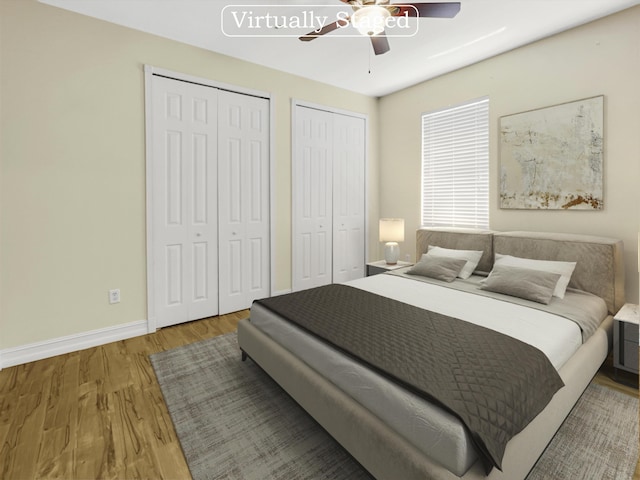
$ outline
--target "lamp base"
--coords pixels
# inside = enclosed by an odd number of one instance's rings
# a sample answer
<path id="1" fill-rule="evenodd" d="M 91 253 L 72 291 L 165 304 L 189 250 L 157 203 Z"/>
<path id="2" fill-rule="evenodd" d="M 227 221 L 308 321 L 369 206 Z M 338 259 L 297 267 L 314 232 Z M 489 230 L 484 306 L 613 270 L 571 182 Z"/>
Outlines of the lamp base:
<path id="1" fill-rule="evenodd" d="M 399 246 L 397 242 L 387 242 L 385 245 L 385 260 L 387 264 L 392 265 L 397 264 L 400 254 Z"/>

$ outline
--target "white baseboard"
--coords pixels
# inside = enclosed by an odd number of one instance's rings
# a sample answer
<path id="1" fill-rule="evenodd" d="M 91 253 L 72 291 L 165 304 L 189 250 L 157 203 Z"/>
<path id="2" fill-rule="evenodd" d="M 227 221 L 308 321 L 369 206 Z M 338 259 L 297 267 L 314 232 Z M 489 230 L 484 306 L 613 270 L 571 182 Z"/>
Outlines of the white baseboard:
<path id="1" fill-rule="evenodd" d="M 273 291 L 271 292 L 271 296 L 278 296 L 286 294 L 291 293 L 291 289 L 285 289 L 287 290 Z"/>
<path id="2" fill-rule="evenodd" d="M 21 346 L 0 350 L 0 370 L 5 368 L 84 349 L 106 344 L 112 342 L 147 334 L 148 330 L 146 319 L 121 325 L 99 329 Z"/>

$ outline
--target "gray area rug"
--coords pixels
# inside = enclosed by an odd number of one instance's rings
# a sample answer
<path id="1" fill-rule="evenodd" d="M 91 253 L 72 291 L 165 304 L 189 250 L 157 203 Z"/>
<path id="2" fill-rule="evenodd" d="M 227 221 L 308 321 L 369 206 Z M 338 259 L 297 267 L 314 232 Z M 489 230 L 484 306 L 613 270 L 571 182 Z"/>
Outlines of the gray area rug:
<path id="1" fill-rule="evenodd" d="M 152 355 L 151 360 L 194 480 L 211 479 L 264 480 L 269 479 L 368 479 L 373 478 L 269 377 L 251 361 L 241 362 L 235 332 Z M 569 479 L 601 479 L 626 480 L 632 477 L 638 453 L 638 399 L 592 383 L 585 393 L 526 480 Z"/>

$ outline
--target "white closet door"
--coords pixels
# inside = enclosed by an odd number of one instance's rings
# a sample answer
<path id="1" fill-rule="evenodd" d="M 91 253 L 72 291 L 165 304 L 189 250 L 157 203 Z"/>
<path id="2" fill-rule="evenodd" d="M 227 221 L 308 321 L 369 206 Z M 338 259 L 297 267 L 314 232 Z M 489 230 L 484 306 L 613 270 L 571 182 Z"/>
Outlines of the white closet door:
<path id="1" fill-rule="evenodd" d="M 219 240 L 219 286 L 220 314 L 249 308 L 253 300 L 269 296 L 270 261 L 269 254 L 269 100 L 225 91 L 220 91 L 218 105 L 218 154 Z"/>
<path id="2" fill-rule="evenodd" d="M 332 175 L 333 130 L 332 115 L 327 112 L 300 106 L 295 108 L 295 126 L 294 153 L 292 165 L 293 257 L 293 273 L 292 286 L 295 291 L 328 284 L 332 282 Z"/>
<path id="3" fill-rule="evenodd" d="M 338 283 L 364 277 L 365 255 L 365 123 L 364 119 L 345 115 L 333 114 L 334 129 L 333 182 L 333 282 Z"/>
<path id="4" fill-rule="evenodd" d="M 216 191 L 217 90 L 210 88 L 155 76 L 152 81 L 153 99 L 153 158 L 152 179 L 153 217 L 154 299 L 157 326 L 161 327 L 218 314 L 217 255 L 217 201 Z"/>

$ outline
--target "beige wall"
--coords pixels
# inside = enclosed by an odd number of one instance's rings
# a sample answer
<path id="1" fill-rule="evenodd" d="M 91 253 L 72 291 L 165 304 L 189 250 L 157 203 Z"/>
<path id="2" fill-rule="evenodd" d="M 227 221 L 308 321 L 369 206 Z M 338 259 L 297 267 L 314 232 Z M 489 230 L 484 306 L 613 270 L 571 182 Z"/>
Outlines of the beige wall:
<path id="1" fill-rule="evenodd" d="M 637 240 L 640 194 L 640 7 L 635 7 L 618 14 L 540 41 L 385 97 L 380 102 L 381 131 L 389 141 L 382 141 L 380 152 L 380 212 L 382 216 L 405 217 L 407 233 L 416 229 L 420 224 L 421 113 L 488 95 L 490 99 L 490 228 L 498 230 L 536 230 L 554 232 L 584 233 L 621 238 L 625 245 L 626 289 L 628 301 L 638 303 Z M 605 96 L 605 207 L 603 211 L 540 211 L 502 210 L 498 208 L 498 125 L 500 116 L 598 95 Z M 409 233 L 401 254 L 415 255 L 415 242 Z"/>
<path id="2" fill-rule="evenodd" d="M 638 301 L 636 234 L 639 228 L 640 113 L 640 7 L 511 52 L 381 99 L 377 100 L 41 4 L 33 0 L 0 0 L 0 350 L 146 319 L 145 173 L 143 64 L 147 64 L 273 94 L 275 105 L 275 291 L 290 289 L 290 161 L 290 102 L 292 98 L 368 114 L 370 129 L 368 173 L 369 245 L 371 260 L 383 255 L 376 237 L 378 216 L 404 216 L 408 233 L 418 227 L 420 211 L 420 113 L 484 95 L 491 97 L 491 227 L 497 229 L 524 229 L 589 233 L 623 238 L 627 249 L 628 300 Z M 605 211 L 601 212 L 535 212 L 497 209 L 497 124 L 502 115 L 601 94 L 605 95 Z M 121 288 L 122 303 L 108 305 L 107 290 Z M 414 243 L 409 233 L 402 252 L 413 255 Z"/>
<path id="3" fill-rule="evenodd" d="M 272 93 L 275 103 L 275 291 L 286 290 L 291 285 L 290 238 L 290 108 L 291 98 L 322 104 L 369 115 L 370 132 L 368 197 L 370 218 L 377 223 L 377 100 L 234 59 L 27 0 L 0 0 L 1 122 L 0 218 L 1 222 L 0 255 L 0 350 L 146 319 L 145 180 L 144 98 L 143 65 L 147 64 L 239 86 Z M 107 291 L 112 288 L 121 288 L 122 303 L 109 306 Z M 370 229 L 373 240 L 377 234 L 377 227 Z"/>

